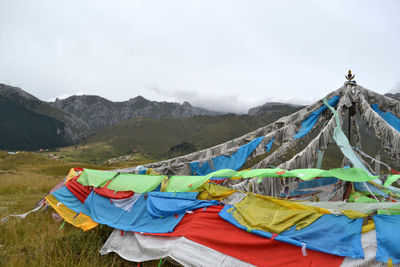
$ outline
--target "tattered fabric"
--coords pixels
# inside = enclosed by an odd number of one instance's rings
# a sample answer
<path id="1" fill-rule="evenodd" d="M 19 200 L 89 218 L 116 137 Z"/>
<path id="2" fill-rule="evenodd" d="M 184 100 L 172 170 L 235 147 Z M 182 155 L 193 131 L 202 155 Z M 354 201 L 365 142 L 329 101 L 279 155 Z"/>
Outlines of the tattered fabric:
<path id="1" fill-rule="evenodd" d="M 311 113 L 311 115 L 306 118 L 302 123 L 301 125 L 301 129 L 294 135 L 294 139 L 296 139 L 304 137 L 314 126 L 318 120 L 319 116 L 328 108 L 324 105 L 322 105 L 319 109 Z M 340 97 L 337 95 L 332 98 L 328 102 L 330 106 L 336 106 L 339 101 Z"/>
<path id="2" fill-rule="evenodd" d="M 126 232 L 121 235 L 119 230 L 114 230 L 104 244 L 99 253 L 103 255 L 113 252 L 117 253 L 121 257 L 126 260 L 136 262 L 141 262 L 160 259 L 169 257 L 183 266 L 211 266 L 230 267 L 234 266 L 247 267 L 252 267 L 253 265 L 227 255 L 208 247 L 190 240 L 182 236 L 178 237 L 172 236 L 153 236 L 130 232 Z"/>
<path id="3" fill-rule="evenodd" d="M 240 146 L 238 150 L 229 156 L 223 155 L 213 158 L 204 162 L 196 161 L 190 163 L 191 173 L 193 175 L 206 175 L 214 171 L 222 169 L 228 169 L 239 170 L 245 162 L 249 156 L 260 143 L 264 137 L 259 137 L 244 145 Z"/>
<path id="4" fill-rule="evenodd" d="M 214 205 L 219 205 L 219 202 L 214 200 L 209 201 L 203 200 L 199 200 L 195 199 L 198 193 L 193 192 L 192 195 L 194 196 L 182 196 L 182 194 L 191 194 L 189 193 L 184 193 L 176 194 L 165 192 L 149 192 L 147 200 L 147 210 L 150 215 L 154 217 L 172 216 L 176 214 L 184 214 L 188 211 L 190 211 L 201 208 L 208 207 Z"/>
<path id="5" fill-rule="evenodd" d="M 393 263 L 400 263 L 400 215 L 374 215 L 373 219 L 375 223 L 376 230 L 377 246 L 377 251 L 376 258 L 378 261 L 387 262 L 390 258 Z"/>
<path id="6" fill-rule="evenodd" d="M 390 112 L 384 112 L 379 109 L 378 104 L 375 104 L 371 105 L 372 109 L 377 113 L 389 124 L 398 131 L 400 132 L 400 119 Z"/>
<path id="7" fill-rule="evenodd" d="M 248 233 L 225 221 L 218 214 L 222 208 L 221 206 L 212 206 L 205 209 L 199 209 L 190 214 L 185 215 L 185 216 L 172 233 L 162 234 L 158 234 L 164 236 L 184 236 L 191 240 L 246 262 L 259 266 L 287 266 L 291 267 L 306 266 L 339 266 L 344 259 L 341 257 L 311 250 L 307 251 L 308 256 L 303 256 L 300 248 L 286 243 L 268 239 Z"/>
<path id="8" fill-rule="evenodd" d="M 239 223 L 234 217 L 230 210 L 232 206 L 226 205 L 222 211 L 219 214 L 222 218 L 239 228 L 257 235 L 267 238 L 272 238 L 274 235 L 274 239 L 294 245 L 314 250 L 341 256 L 348 256 L 354 258 L 363 258 L 363 252 L 361 244 L 361 231 L 363 219 L 350 219 L 345 216 L 337 216 L 328 214 L 322 216 L 307 227 L 306 227 L 297 231 L 295 225 L 292 228 L 277 235 L 273 233 L 261 230 L 248 229 L 247 227 Z"/>
<path id="9" fill-rule="evenodd" d="M 130 174 L 106 171 L 101 171 L 89 169 L 85 169 L 80 176 L 77 181 L 83 185 L 88 186 L 92 186 L 97 188 L 105 186 L 111 179 L 111 181 L 106 188 L 116 191 L 132 191 L 136 193 L 143 193 L 151 191 L 155 189 L 160 185 L 162 180 L 166 178 L 166 176 L 154 175 L 148 175 Z"/>
<path id="10" fill-rule="evenodd" d="M 126 231 L 130 231 L 150 233 L 161 233 L 172 232 L 176 225 L 179 223 L 183 216 L 183 214 L 160 217 L 155 218 L 150 215 L 147 210 L 147 201 L 145 195 L 141 195 L 139 199 L 134 203 L 130 211 L 125 210 L 117 207 L 110 201 L 110 199 L 99 195 L 92 192 L 85 201 L 85 205 L 90 212 L 90 217 L 95 221 L 99 223 L 108 225 L 108 226 Z"/>
<path id="11" fill-rule="evenodd" d="M 308 206 L 289 201 L 281 200 L 275 198 L 250 194 L 240 202 L 230 208 L 230 213 L 241 225 L 245 226 L 248 231 L 253 230 L 261 230 L 274 233 L 280 233 L 291 228 L 292 226 L 296 226 L 296 229 L 301 229 L 308 226 L 324 214 L 331 214 L 328 210 Z"/>
<path id="12" fill-rule="evenodd" d="M 91 230 L 92 229 L 98 225 L 98 223 L 94 222 L 90 217 L 82 213 L 78 213 L 70 209 L 62 203 L 58 201 L 59 200 L 52 195 L 48 195 L 46 198 L 47 201 L 62 218 L 69 223 L 85 231 Z"/>

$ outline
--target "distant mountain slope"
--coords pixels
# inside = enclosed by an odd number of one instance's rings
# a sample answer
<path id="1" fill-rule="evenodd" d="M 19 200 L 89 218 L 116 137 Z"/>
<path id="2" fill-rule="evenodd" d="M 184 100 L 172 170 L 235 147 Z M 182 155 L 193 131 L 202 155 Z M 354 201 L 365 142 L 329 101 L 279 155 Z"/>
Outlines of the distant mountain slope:
<path id="1" fill-rule="evenodd" d="M 19 105 L 0 95 L 0 149 L 5 150 L 34 150 L 42 148 L 48 148 L 64 146 L 68 143 L 65 137 L 65 124 L 57 119 L 34 112 Z"/>
<path id="2" fill-rule="evenodd" d="M 273 122 L 284 116 L 290 115 L 291 114 L 303 108 L 303 106 L 299 105 L 283 103 L 273 102 L 268 102 L 261 106 L 255 107 L 248 110 L 248 115 L 257 117 L 260 120 L 266 124 L 272 123 Z"/>
<path id="3" fill-rule="evenodd" d="M 10 86 L 4 84 L 0 84 L 0 96 L 3 100 L 4 108 L 5 110 L 9 104 L 11 109 L 19 108 L 32 113 L 43 115 L 56 120 L 62 123 L 62 129 L 57 128 L 59 133 L 65 141 L 65 143 L 74 143 L 86 136 L 90 133 L 86 127 L 84 122 L 77 117 L 69 115 L 45 102 L 40 100 L 19 88 Z M 13 113 L 10 117 L 6 117 L 5 113 L 0 115 L 1 120 L 6 121 L 13 119 Z M 5 125 L 4 131 L 9 131 L 7 123 Z M 51 129 L 52 132 L 55 129 Z M 0 145 L 2 143 L 0 139 Z M 28 146 L 27 149 L 31 149 Z"/>
<path id="4" fill-rule="evenodd" d="M 80 96 L 72 96 L 61 100 L 57 99 L 49 104 L 67 114 L 70 114 L 83 120 L 92 133 L 98 130 L 112 126 L 122 121 L 138 117 L 147 118 L 187 118 L 202 115 L 219 115 L 220 113 L 201 108 L 193 107 L 190 103 L 186 102 L 182 104 L 177 103 L 150 101 L 141 96 L 136 97 L 124 102 L 114 102 L 98 96 L 90 95 L 82 95 Z"/>
<path id="5" fill-rule="evenodd" d="M 300 109 L 304 106 L 299 105 L 286 103 L 276 102 L 268 102 L 264 104 L 265 105 L 255 107 L 248 110 L 248 115 L 255 116 L 259 117 L 260 116 L 271 111 L 274 111 L 287 109 L 291 108 L 292 109 Z"/>
<path id="6" fill-rule="evenodd" d="M 102 143 L 106 143 L 115 148 L 123 154 L 131 153 L 132 151 L 143 152 L 155 158 L 163 158 L 179 154 L 189 153 L 196 150 L 212 146 L 237 137 L 248 132 L 264 125 L 264 123 L 257 118 L 246 115 L 240 115 L 229 114 L 217 116 L 199 116 L 183 119 L 162 119 L 140 118 L 131 119 L 118 124 L 111 128 L 105 129 L 99 132 L 85 140 L 84 144 Z"/>
<path id="7" fill-rule="evenodd" d="M 9 149 L 23 149 L 30 150 L 40 148 L 59 146 L 76 143 L 99 130 L 105 128 L 110 127 L 122 121 L 132 118 L 139 117 L 162 118 L 185 118 L 200 115 L 218 115 L 219 113 L 191 106 L 187 101 L 182 104 L 176 103 L 150 101 L 140 96 L 124 102 L 113 102 L 98 96 L 75 96 L 49 103 L 42 101 L 21 89 L 0 83 L 1 112 L 0 116 L 1 130 L 0 148 Z M 38 141 L 46 138 L 50 140 L 46 142 Z M 33 143 L 38 140 L 37 144 Z"/>

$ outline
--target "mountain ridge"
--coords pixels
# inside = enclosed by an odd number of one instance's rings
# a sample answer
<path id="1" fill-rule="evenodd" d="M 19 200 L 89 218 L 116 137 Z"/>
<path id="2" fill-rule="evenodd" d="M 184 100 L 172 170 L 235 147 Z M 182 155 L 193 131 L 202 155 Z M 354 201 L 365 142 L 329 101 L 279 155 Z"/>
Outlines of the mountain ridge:
<path id="1" fill-rule="evenodd" d="M 192 106 L 187 100 L 182 104 L 163 101 L 164 102 L 151 101 L 139 95 L 126 101 L 114 102 L 102 97 L 94 95 L 74 95 L 62 100 L 57 99 L 53 102 L 47 102 L 52 106 L 62 111 L 67 114 L 71 114 L 83 120 L 88 126 L 90 133 L 112 126 L 122 121 L 134 118 L 153 118 L 157 119 L 170 118 L 175 118 L 179 119 L 192 117 L 202 115 L 207 115 L 211 116 L 220 115 L 221 113 Z"/>
<path id="2" fill-rule="evenodd" d="M 383 94 L 386 96 L 397 100 L 400 101 L 400 92 L 396 93 L 389 93 Z"/>
<path id="3" fill-rule="evenodd" d="M 192 106 L 189 102 L 180 103 L 150 101 L 141 96 L 137 96 L 126 101 L 114 102 L 99 96 L 90 95 L 74 96 L 61 100 L 57 99 L 53 102 L 46 102 L 39 99 L 20 88 L 0 83 L 0 91 L 1 109 L 0 120 L 2 127 L 0 149 L 19 149 L 28 150 L 76 144 L 90 135 L 100 130 L 114 125 L 128 119 L 140 117 L 159 118 L 174 118 L 181 119 L 201 115 L 215 116 L 221 113 Z M 23 126 L 29 124 L 29 129 Z M 35 144 L 36 139 L 41 141 Z"/>

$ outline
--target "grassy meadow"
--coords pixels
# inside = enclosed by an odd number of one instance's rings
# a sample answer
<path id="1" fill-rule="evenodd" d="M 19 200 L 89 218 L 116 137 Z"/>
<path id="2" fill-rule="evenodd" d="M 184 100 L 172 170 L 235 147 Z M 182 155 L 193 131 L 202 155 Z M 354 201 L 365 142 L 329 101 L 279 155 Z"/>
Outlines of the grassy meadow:
<path id="1" fill-rule="evenodd" d="M 0 223 L 0 266 L 137 266 L 137 264 L 125 260 L 114 253 L 102 256 L 98 252 L 112 231 L 110 227 L 104 226 L 85 232 L 67 223 L 60 229 L 62 222 L 56 222 L 52 217 L 53 209 L 50 207 L 45 210 L 29 214 L 25 219 L 11 217 L 5 223 Z M 0 150 L 0 220 L 10 214 L 22 214 L 36 207 L 36 203 L 42 199 L 50 190 L 64 178 L 70 168 L 76 166 L 103 169 L 112 169 L 130 166 L 142 163 L 143 159 L 139 159 L 136 163 L 132 161 L 120 163 L 113 165 L 95 165 L 77 161 L 73 162 L 62 159 L 56 160 L 48 156 L 49 152 L 44 153 L 22 152 L 15 155 L 10 155 Z M 141 264 L 141 266 L 158 266 L 158 260 Z M 171 265 L 165 262 L 163 266 Z"/>

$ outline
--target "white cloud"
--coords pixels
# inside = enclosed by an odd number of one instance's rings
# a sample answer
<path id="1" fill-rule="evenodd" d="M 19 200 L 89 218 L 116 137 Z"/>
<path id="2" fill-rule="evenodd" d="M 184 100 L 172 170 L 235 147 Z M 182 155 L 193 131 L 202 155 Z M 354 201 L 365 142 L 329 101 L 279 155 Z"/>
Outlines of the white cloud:
<path id="1" fill-rule="evenodd" d="M 391 91 L 389 92 L 394 93 L 400 93 L 400 81 L 398 81 L 393 87 Z"/>

